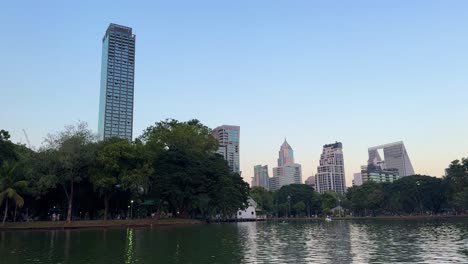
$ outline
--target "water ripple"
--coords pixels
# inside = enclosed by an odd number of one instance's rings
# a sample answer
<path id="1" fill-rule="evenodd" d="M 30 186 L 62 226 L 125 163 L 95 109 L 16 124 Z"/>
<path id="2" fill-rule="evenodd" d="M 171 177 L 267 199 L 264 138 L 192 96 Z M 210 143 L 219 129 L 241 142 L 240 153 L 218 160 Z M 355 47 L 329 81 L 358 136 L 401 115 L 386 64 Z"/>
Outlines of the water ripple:
<path id="1" fill-rule="evenodd" d="M 287 225 L 270 222 L 227 224 L 162 228 L 117 229 L 101 230 L 33 231 L 9 232 L 0 232 L 0 257 L 1 263 L 148 263 L 269 263 L 468 263 L 468 219 L 437 221 L 411 220 L 387 220 L 337 221 L 328 222 L 320 221 L 292 221 Z"/>

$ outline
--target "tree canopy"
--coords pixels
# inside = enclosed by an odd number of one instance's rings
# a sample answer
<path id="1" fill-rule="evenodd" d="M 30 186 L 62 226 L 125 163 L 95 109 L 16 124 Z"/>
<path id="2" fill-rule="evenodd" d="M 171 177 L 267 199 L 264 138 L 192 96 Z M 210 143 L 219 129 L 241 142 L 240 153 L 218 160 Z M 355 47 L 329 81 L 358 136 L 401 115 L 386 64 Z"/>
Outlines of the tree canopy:
<path id="1" fill-rule="evenodd" d="M 80 122 L 54 134 L 49 134 L 41 148 L 35 151 L 11 142 L 8 131 L 0 130 L 0 162 L 14 161 L 18 169 L 15 175 L 21 175 L 20 179 L 30 182 L 26 189 L 20 191 L 25 193 L 25 204 L 31 217 L 42 218 L 49 218 L 52 213 L 66 215 L 68 221 L 79 218 L 83 219 L 116 218 L 129 217 L 134 209 L 137 216 L 146 216 L 151 214 L 198 218 L 207 218 L 216 216 L 230 218 L 240 209 L 247 205 L 249 187 L 239 174 L 233 173 L 224 159 L 216 153 L 218 146 L 209 129 L 197 120 L 182 122 L 168 118 L 149 127 L 134 141 L 118 138 L 110 138 L 99 142 L 86 123 Z M 6 175 L 1 175 L 0 181 L 7 179 Z"/>
<path id="2" fill-rule="evenodd" d="M 336 206 L 341 205 L 346 213 L 361 216 L 417 214 L 468 213 L 468 159 L 455 160 L 450 163 L 446 176 L 442 178 L 421 175 L 407 176 L 391 183 L 368 182 L 362 185 L 349 188 L 345 195 L 330 192 L 319 194 L 305 184 L 290 184 L 272 192 L 260 187 L 250 188 L 240 175 L 232 172 L 225 160 L 216 153 L 218 145 L 209 128 L 197 120 L 181 121 L 168 119 L 151 125 L 134 141 L 118 138 L 110 138 L 99 142 L 85 123 L 81 122 L 48 136 L 43 146 L 37 150 L 30 149 L 24 145 L 11 142 L 8 131 L 0 130 L 0 205 L 4 220 L 15 220 L 17 209 L 21 219 L 50 219 L 50 214 L 66 215 L 69 222 L 75 219 L 94 219 L 123 218 L 133 216 L 167 216 L 206 219 L 214 217 L 221 218 L 232 218 L 237 211 L 246 207 L 249 196 L 254 199 L 263 213 L 271 216 L 288 217 L 301 217 L 330 214 Z"/>

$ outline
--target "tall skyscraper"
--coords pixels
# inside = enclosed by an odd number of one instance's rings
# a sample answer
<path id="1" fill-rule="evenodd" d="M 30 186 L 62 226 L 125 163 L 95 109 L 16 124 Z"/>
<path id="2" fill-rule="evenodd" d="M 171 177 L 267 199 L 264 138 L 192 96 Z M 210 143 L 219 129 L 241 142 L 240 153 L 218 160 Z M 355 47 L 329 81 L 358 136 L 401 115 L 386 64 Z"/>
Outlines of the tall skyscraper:
<path id="1" fill-rule="evenodd" d="M 294 162 L 294 153 L 291 147 L 285 139 L 284 143 L 281 145 L 279 153 L 278 163 L 278 167 L 280 167 L 293 164 Z"/>
<path id="2" fill-rule="evenodd" d="M 240 139 L 240 127 L 238 126 L 226 125 L 222 125 L 213 129 L 212 133 L 215 138 L 219 144 L 219 148 L 217 153 L 223 156 L 234 173 L 240 173 L 239 147 Z"/>
<path id="3" fill-rule="evenodd" d="M 99 115 L 98 134 L 100 139 L 104 139 L 112 137 L 118 137 L 132 140 L 133 124 L 134 94 L 135 44 L 135 35 L 132 34 L 132 28 L 114 24 L 110 24 L 103 38 L 101 72 L 100 95 Z"/>
<path id="4" fill-rule="evenodd" d="M 263 166 L 261 165 L 258 165 L 254 166 L 254 177 L 252 178 L 252 182 L 251 187 L 260 186 L 268 190 L 269 190 L 269 182 L 268 167 L 267 165 Z"/>
<path id="5" fill-rule="evenodd" d="M 332 144 L 327 144 L 323 146 L 323 149 L 317 170 L 316 179 L 316 190 L 321 193 L 331 191 L 339 193 L 344 194 L 346 190 L 345 180 L 344 157 L 343 159 L 342 142 L 337 142 Z"/>
<path id="6" fill-rule="evenodd" d="M 279 189 L 283 186 L 291 184 L 302 184 L 302 169 L 300 164 L 294 163 L 294 158 L 293 151 L 290 145 L 285 140 L 280 148 L 278 162 L 278 167 L 273 168 L 273 174 L 271 179 L 270 177 L 270 190 L 274 191 Z"/>
<path id="7" fill-rule="evenodd" d="M 379 166 L 383 170 L 391 170 L 395 169 L 398 171 L 398 175 L 401 177 L 413 175 L 415 174 L 413 167 L 405 147 L 402 141 L 392 143 L 373 147 L 369 148 L 368 151 L 369 157 L 368 164 L 374 164 Z M 378 150 L 383 150 L 384 160 L 382 160 Z"/>

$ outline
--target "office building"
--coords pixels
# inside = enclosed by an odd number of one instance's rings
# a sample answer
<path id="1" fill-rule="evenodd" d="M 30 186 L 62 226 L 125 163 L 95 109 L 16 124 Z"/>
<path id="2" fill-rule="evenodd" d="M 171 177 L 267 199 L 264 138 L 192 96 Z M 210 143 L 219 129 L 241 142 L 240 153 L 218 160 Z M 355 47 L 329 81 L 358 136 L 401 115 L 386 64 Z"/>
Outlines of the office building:
<path id="1" fill-rule="evenodd" d="M 362 178 L 362 174 L 360 172 L 358 173 L 354 173 L 353 175 L 352 186 L 359 186 L 363 184 Z"/>
<path id="2" fill-rule="evenodd" d="M 280 149 L 279 153 L 279 157 L 277 161 L 278 165 L 278 167 L 280 167 L 293 164 L 294 162 L 294 153 L 291 147 L 285 139 L 285 140 L 281 146 Z"/>
<path id="3" fill-rule="evenodd" d="M 213 129 L 212 133 L 214 137 L 219 143 L 219 147 L 217 153 L 223 156 L 226 161 L 227 161 L 229 166 L 234 173 L 240 173 L 239 145 L 240 141 L 240 127 L 238 126 L 226 125 L 222 125 Z"/>
<path id="4" fill-rule="evenodd" d="M 267 165 L 263 166 L 261 165 L 258 165 L 254 166 L 254 177 L 252 178 L 252 182 L 251 186 L 253 187 L 258 186 L 262 187 L 268 190 L 269 190 L 269 182 L 268 167 Z"/>
<path id="5" fill-rule="evenodd" d="M 98 135 L 101 140 L 113 137 L 118 137 L 132 140 L 133 124 L 134 98 L 134 80 L 135 58 L 135 36 L 132 32 L 132 28 L 114 24 L 110 24 L 102 40 L 102 55 L 99 112 Z"/>
<path id="6" fill-rule="evenodd" d="M 397 180 L 401 177 L 398 174 L 398 170 L 396 169 L 388 169 L 384 170 L 379 167 L 373 167 L 372 165 L 368 165 L 366 166 L 362 166 L 361 169 L 361 178 L 362 184 L 371 181 L 380 183 L 387 182 L 392 182 Z"/>
<path id="7" fill-rule="evenodd" d="M 379 146 L 369 148 L 368 151 L 369 157 L 368 164 L 374 164 L 379 166 L 383 170 L 391 170 L 396 169 L 400 177 L 410 176 L 415 174 L 413 167 L 405 147 L 402 141 L 397 142 Z M 383 151 L 384 160 L 382 160 L 381 156 L 379 151 Z"/>
<path id="8" fill-rule="evenodd" d="M 319 164 L 317 168 L 316 181 L 316 190 L 321 193 L 324 193 L 330 191 L 339 193 L 344 194 L 346 190 L 345 179 L 344 159 L 343 157 L 342 142 L 336 142 L 336 143 L 324 145 Z"/>
<path id="9" fill-rule="evenodd" d="M 283 186 L 291 184 L 302 184 L 302 169 L 300 164 L 294 163 L 294 158 L 293 151 L 290 145 L 285 140 L 280 148 L 278 162 L 278 167 L 273 168 L 273 174 L 271 179 L 270 177 L 270 190 L 274 191 L 279 189 Z"/>
<path id="10" fill-rule="evenodd" d="M 315 176 L 310 176 L 306 179 L 305 184 L 309 186 L 315 190 L 316 184 L 316 180 Z"/>

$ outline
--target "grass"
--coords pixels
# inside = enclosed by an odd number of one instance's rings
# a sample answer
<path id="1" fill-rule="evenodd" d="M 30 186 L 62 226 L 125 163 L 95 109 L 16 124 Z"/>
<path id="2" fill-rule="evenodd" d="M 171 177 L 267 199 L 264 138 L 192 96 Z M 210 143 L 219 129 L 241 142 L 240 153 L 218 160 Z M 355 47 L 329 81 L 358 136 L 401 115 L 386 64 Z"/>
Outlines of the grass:
<path id="1" fill-rule="evenodd" d="M 176 219 L 173 218 L 169 219 L 161 219 L 157 220 L 151 219 L 119 220 L 107 220 L 75 221 L 68 223 L 64 221 L 58 221 L 54 222 L 50 221 L 38 222 L 24 222 L 8 223 L 4 226 L 0 226 L 0 230 L 17 230 L 40 229 L 71 229 L 94 228 L 107 228 L 130 227 L 162 226 L 180 225 L 195 224 L 199 224 L 204 223 L 203 221 L 190 219 Z"/>

